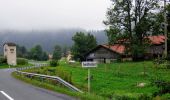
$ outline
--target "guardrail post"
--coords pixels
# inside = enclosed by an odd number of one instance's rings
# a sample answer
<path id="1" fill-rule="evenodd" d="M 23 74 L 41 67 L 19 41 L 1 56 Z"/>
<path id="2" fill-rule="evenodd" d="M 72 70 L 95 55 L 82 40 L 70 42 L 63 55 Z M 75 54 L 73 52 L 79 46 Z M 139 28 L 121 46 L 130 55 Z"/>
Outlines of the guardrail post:
<path id="1" fill-rule="evenodd" d="M 44 78 L 42 77 L 40 77 L 41 82 L 43 83 L 44 82 Z"/>

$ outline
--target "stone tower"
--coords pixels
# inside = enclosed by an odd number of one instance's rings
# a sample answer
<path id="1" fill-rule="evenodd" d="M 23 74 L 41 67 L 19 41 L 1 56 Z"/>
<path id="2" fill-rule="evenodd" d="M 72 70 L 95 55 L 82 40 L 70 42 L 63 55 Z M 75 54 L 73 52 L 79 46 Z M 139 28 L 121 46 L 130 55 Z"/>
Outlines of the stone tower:
<path id="1" fill-rule="evenodd" d="M 2 46 L 4 46 L 4 56 L 7 60 L 8 65 L 14 65 L 14 67 L 17 63 L 16 59 L 17 61 L 16 54 L 16 44 L 14 43 L 6 43 Z"/>

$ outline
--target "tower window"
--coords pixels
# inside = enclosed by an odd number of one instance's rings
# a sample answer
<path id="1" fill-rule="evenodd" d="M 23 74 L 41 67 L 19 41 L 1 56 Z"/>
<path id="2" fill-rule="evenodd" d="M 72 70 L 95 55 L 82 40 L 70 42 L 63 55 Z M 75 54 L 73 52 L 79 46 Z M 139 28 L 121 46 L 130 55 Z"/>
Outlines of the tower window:
<path id="1" fill-rule="evenodd" d="M 14 53 L 14 49 L 10 49 L 10 52 L 13 53 Z"/>
<path id="2" fill-rule="evenodd" d="M 15 49 L 10 49 L 11 52 L 15 51 L 13 50 Z"/>

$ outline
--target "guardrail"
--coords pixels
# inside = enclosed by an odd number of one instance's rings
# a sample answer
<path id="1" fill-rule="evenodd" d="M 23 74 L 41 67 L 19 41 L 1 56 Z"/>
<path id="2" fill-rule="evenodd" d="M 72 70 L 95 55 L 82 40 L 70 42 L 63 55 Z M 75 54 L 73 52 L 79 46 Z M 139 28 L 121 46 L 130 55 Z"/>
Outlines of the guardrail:
<path id="1" fill-rule="evenodd" d="M 35 66 L 46 66 L 50 64 L 46 63 L 41 63 L 29 62 L 29 64 L 31 64 Z"/>
<path id="2" fill-rule="evenodd" d="M 60 77 L 55 76 L 51 76 L 47 75 L 39 74 L 32 73 L 24 72 L 17 70 L 15 71 L 19 74 L 21 74 L 28 75 L 32 77 L 34 76 L 39 77 L 43 79 L 45 78 L 48 79 L 55 80 L 62 84 L 73 91 L 83 93 L 83 92 L 74 86 L 60 78 Z"/>
<path id="3" fill-rule="evenodd" d="M 34 66 L 30 66 L 24 67 L 16 68 L 16 70 L 21 70 L 19 71 L 24 70 L 35 68 L 39 68 L 42 67 L 49 66 L 49 64 L 34 64 Z"/>
<path id="4" fill-rule="evenodd" d="M 46 75 L 33 73 L 24 72 L 21 70 L 25 70 L 34 68 L 38 68 L 50 65 L 48 64 L 46 64 L 34 63 L 35 66 L 30 66 L 26 67 L 16 68 L 16 72 L 19 74 L 30 75 L 32 78 L 34 76 L 39 77 L 43 79 L 45 78 L 48 79 L 55 80 L 62 84 L 73 91 L 74 91 L 78 92 L 83 93 L 83 92 L 74 86 L 60 78 L 61 77 L 53 76 Z"/>

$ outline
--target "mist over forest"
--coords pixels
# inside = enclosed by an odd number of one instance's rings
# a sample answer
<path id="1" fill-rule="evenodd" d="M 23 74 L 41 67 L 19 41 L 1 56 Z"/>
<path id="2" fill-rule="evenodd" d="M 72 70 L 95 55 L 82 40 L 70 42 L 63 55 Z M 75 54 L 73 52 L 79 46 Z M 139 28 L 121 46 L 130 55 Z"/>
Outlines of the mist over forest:
<path id="1" fill-rule="evenodd" d="M 36 30 L 28 31 L 18 31 L 10 30 L 0 31 L 0 40 L 1 48 L 5 42 L 13 42 L 21 46 L 25 46 L 28 50 L 29 49 L 38 44 L 41 45 L 44 50 L 48 52 L 52 52 L 55 45 L 60 45 L 62 47 L 71 47 L 73 43 L 72 39 L 73 35 L 77 32 L 84 32 L 93 34 L 96 37 L 97 41 L 98 44 L 102 44 L 107 43 L 107 37 L 104 31 L 103 30 L 99 31 L 87 31 L 80 29 L 62 29 L 60 30 L 39 31 L 34 31 Z M 1 50 L 2 52 L 2 47 Z"/>

